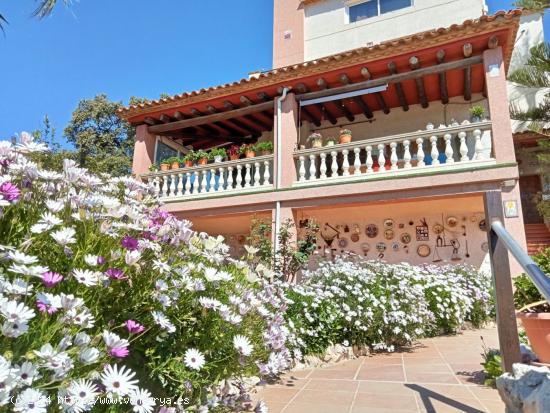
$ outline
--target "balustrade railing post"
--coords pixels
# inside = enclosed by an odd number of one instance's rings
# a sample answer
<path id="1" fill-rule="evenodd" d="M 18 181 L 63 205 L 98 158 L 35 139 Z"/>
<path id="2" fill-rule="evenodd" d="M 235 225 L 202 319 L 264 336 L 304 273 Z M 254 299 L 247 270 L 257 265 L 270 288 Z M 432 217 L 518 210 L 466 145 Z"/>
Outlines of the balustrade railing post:
<path id="1" fill-rule="evenodd" d="M 263 162 L 264 166 L 263 185 L 270 185 L 270 162 L 266 160 Z"/>
<path id="2" fill-rule="evenodd" d="M 379 153 L 378 156 L 379 172 L 385 171 L 386 169 L 385 163 L 386 161 L 384 152 L 385 148 L 385 146 L 386 145 L 382 144 L 377 145 Z"/>
<path id="3" fill-rule="evenodd" d="M 261 185 L 260 181 L 261 177 L 260 170 L 260 162 L 255 162 L 254 165 L 254 171 L 253 186 L 259 186 Z"/>
<path id="4" fill-rule="evenodd" d="M 225 190 L 225 168 L 220 166 L 218 170 L 219 172 L 218 189 L 216 190 L 220 191 L 220 192 Z"/>
<path id="5" fill-rule="evenodd" d="M 479 160 L 483 159 L 483 153 L 482 155 L 483 150 L 483 146 L 481 140 L 481 134 L 482 136 L 481 130 L 477 129 L 476 128 L 473 132 L 473 133 L 475 140 L 475 153 L 474 158 L 475 160 Z"/>
<path id="6" fill-rule="evenodd" d="M 305 161 L 305 157 L 301 155 L 300 157 L 299 155 L 299 181 L 306 181 L 306 176 Z"/>
<path id="7" fill-rule="evenodd" d="M 163 189 L 162 187 L 164 197 L 168 197 L 169 191 L 169 184 L 168 175 L 163 175 L 162 177 L 162 181 Z"/>
<path id="8" fill-rule="evenodd" d="M 342 167 L 343 171 L 343 176 L 350 176 L 349 169 L 350 166 L 348 157 L 349 151 L 350 150 L 345 149 L 343 151 L 342 149 L 343 161 Z"/>
<path id="9" fill-rule="evenodd" d="M 417 147 L 417 167 L 421 167 L 425 166 L 425 154 L 423 148 L 423 138 L 418 138 L 416 139 Z"/>
<path id="10" fill-rule="evenodd" d="M 245 177 L 244 179 L 245 183 L 244 187 L 247 188 L 251 186 L 250 181 L 251 183 L 251 165 L 250 163 L 246 163 L 245 166 Z"/>
<path id="11" fill-rule="evenodd" d="M 185 193 L 183 194 L 188 195 L 192 194 L 191 193 L 191 179 L 192 175 L 190 172 L 186 172 Z"/>
<path id="12" fill-rule="evenodd" d="M 233 166 L 229 166 L 228 169 L 227 182 L 226 189 L 229 190 L 233 189 L 233 184 L 234 180 L 233 177 L 233 173 L 234 169 Z"/>
<path id="13" fill-rule="evenodd" d="M 439 157 L 439 151 L 437 147 L 437 143 L 438 137 L 434 135 L 430 137 L 431 147 L 431 153 L 430 153 L 432 160 L 432 165 L 438 165 L 440 164 Z"/>
<path id="14" fill-rule="evenodd" d="M 461 155 L 460 162 L 465 162 L 469 161 L 468 153 L 468 149 L 466 141 L 467 134 L 463 131 L 462 131 L 458 133 L 458 136 L 460 140 L 460 144 L 459 151 Z"/>
<path id="15" fill-rule="evenodd" d="M 373 173 L 373 169 L 372 167 L 374 163 L 372 156 L 372 147 L 373 146 L 369 145 L 367 146 L 366 147 L 366 154 L 367 152 L 366 159 L 367 173 Z"/>
<path id="16" fill-rule="evenodd" d="M 317 174 L 316 161 L 316 155 L 314 154 L 310 154 L 309 157 L 310 164 L 309 167 L 309 180 L 313 180 L 317 179 L 316 174 Z"/>
<path id="17" fill-rule="evenodd" d="M 360 147 L 356 147 L 358 148 L 354 148 L 354 175 L 361 175 L 361 170 L 360 151 L 361 151 Z"/>
<path id="18" fill-rule="evenodd" d="M 181 171 L 178 175 L 178 181 L 177 190 L 177 194 L 175 195 L 179 196 L 183 195 L 183 175 L 184 175 Z"/>
<path id="19" fill-rule="evenodd" d="M 453 158 L 454 152 L 451 143 L 452 135 L 448 133 L 444 135 L 445 145 L 446 164 L 450 164 L 454 163 L 454 156 Z"/>
<path id="20" fill-rule="evenodd" d="M 408 169 L 412 168 L 411 161 L 412 157 L 410 151 L 410 140 L 404 140 L 403 142 L 404 150 L 404 154 L 403 158 L 404 162 L 404 169 Z"/>
<path id="21" fill-rule="evenodd" d="M 331 177 L 333 178 L 338 176 L 338 171 L 337 152 L 335 151 L 331 151 Z"/>
<path id="22" fill-rule="evenodd" d="M 395 142 L 391 142 L 390 144 L 391 154 L 390 156 L 391 168 L 389 169 L 394 170 L 398 170 L 398 164 L 397 166 L 398 159 L 396 150 L 397 146 L 397 143 Z"/>
<path id="23" fill-rule="evenodd" d="M 326 179 L 327 177 L 326 171 L 328 170 L 326 162 L 326 158 L 327 154 L 324 152 L 323 151 L 320 155 L 320 179 Z"/>

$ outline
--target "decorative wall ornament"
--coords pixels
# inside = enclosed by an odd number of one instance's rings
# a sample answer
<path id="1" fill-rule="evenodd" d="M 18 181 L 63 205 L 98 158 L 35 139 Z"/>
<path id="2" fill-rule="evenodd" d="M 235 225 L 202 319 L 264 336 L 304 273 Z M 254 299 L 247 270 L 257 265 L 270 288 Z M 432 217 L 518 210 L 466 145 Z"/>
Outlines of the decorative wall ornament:
<path id="1" fill-rule="evenodd" d="M 389 218 L 387 219 L 385 219 L 383 223 L 384 227 L 384 229 L 388 230 L 392 230 L 394 227 L 395 223 L 393 219 Z"/>
<path id="2" fill-rule="evenodd" d="M 392 240 L 394 237 L 394 231 L 390 229 L 386 230 L 385 229 L 384 236 L 387 241 L 388 240 Z"/>
<path id="3" fill-rule="evenodd" d="M 478 222 L 480 223 L 478 225 L 480 230 L 482 231 L 486 231 L 488 230 L 485 219 L 482 219 L 482 220 Z"/>
<path id="4" fill-rule="evenodd" d="M 376 248 L 378 252 L 385 252 L 387 248 L 386 244 L 384 242 L 380 242 L 376 244 Z"/>
<path id="5" fill-rule="evenodd" d="M 447 226 L 451 227 L 452 228 L 456 227 L 456 226 L 458 223 L 458 218 L 457 218 L 453 216 L 448 216 L 446 220 Z"/>
<path id="6" fill-rule="evenodd" d="M 444 232 L 444 228 L 442 224 L 436 223 L 433 227 L 433 232 L 438 235 L 443 233 Z"/>
<path id="7" fill-rule="evenodd" d="M 488 252 L 489 251 L 489 247 L 488 242 L 483 242 L 481 245 L 481 250 L 485 252 Z"/>
<path id="8" fill-rule="evenodd" d="M 428 257 L 431 253 L 431 249 L 429 245 L 425 244 L 420 244 L 417 248 L 417 254 L 421 257 Z"/>
<path id="9" fill-rule="evenodd" d="M 365 232 L 368 238 L 374 238 L 378 235 L 379 229 L 378 231 L 378 226 L 375 224 L 371 224 L 367 225 Z"/>
<path id="10" fill-rule="evenodd" d="M 400 235 L 400 239 L 403 244 L 409 244 L 412 240 L 412 238 L 410 234 L 408 233 L 403 233 Z"/>

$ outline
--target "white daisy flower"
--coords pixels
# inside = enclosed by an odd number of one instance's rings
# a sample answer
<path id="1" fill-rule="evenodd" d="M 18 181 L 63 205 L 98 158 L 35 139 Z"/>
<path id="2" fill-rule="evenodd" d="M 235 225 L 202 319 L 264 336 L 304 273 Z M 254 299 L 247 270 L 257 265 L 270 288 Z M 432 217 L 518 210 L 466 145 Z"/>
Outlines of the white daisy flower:
<path id="1" fill-rule="evenodd" d="M 54 232 L 50 234 L 51 236 L 59 245 L 64 246 L 71 244 L 76 242 L 76 239 L 73 237 L 76 235 L 76 231 L 72 228 L 70 227 L 66 227 Z"/>
<path id="2" fill-rule="evenodd" d="M 80 307 L 84 304 L 84 300 L 81 298 L 73 296 L 75 295 L 62 293 L 60 295 L 61 299 L 61 303 L 64 310 L 68 310 L 67 311 L 76 309 Z"/>
<path id="3" fill-rule="evenodd" d="M 46 202 L 46 206 L 49 211 L 53 213 L 55 213 L 59 212 L 63 209 L 64 205 L 62 202 L 53 200 L 47 200 Z"/>
<path id="4" fill-rule="evenodd" d="M 84 332 L 80 332 L 76 334 L 74 338 L 74 344 L 77 346 L 82 347 L 90 343 L 91 339 L 89 335 Z"/>
<path id="5" fill-rule="evenodd" d="M 39 372 L 37 366 L 30 362 L 25 362 L 20 366 L 15 366 L 15 373 L 21 383 L 25 385 L 31 385 L 35 379 L 39 378 Z"/>
<path id="6" fill-rule="evenodd" d="M 174 333 L 176 329 L 174 325 L 168 318 L 165 314 L 159 311 L 152 311 L 152 315 L 156 324 L 158 324 L 161 328 L 166 330 L 170 333 Z"/>
<path id="7" fill-rule="evenodd" d="M 7 293 L 11 295 L 29 295 L 33 289 L 33 286 L 26 281 L 20 278 L 17 278 L 10 283 L 6 281 L 4 285 L 4 288 Z"/>
<path id="8" fill-rule="evenodd" d="M 98 273 L 90 270 L 84 269 L 85 270 L 78 269 L 74 269 L 72 274 L 79 283 L 89 287 L 95 286 L 99 284 L 99 277 Z"/>
<path id="9" fill-rule="evenodd" d="M 80 379 L 71 382 L 68 388 L 68 393 L 72 396 L 71 399 L 77 406 L 82 406 L 83 410 L 90 410 L 95 403 L 95 398 L 99 395 L 99 391 L 96 385 L 88 380 Z"/>
<path id="10" fill-rule="evenodd" d="M 41 350 L 35 350 L 33 351 L 36 356 L 44 360 L 47 360 L 52 358 L 56 356 L 58 353 L 53 347 L 51 344 L 47 343 L 43 345 L 42 345 L 40 349 Z"/>
<path id="11" fill-rule="evenodd" d="M 21 252 L 17 251 L 12 251 L 8 253 L 8 258 L 18 264 L 26 264 L 24 265 L 34 264 L 38 262 L 38 258 L 33 256 L 27 255 Z"/>
<path id="12" fill-rule="evenodd" d="M 153 268 L 160 272 L 162 274 L 170 271 L 171 267 L 166 263 L 160 260 L 154 260 L 153 263 Z"/>
<path id="13" fill-rule="evenodd" d="M 133 407 L 133 412 L 140 413 L 151 413 L 154 409 L 155 404 L 155 400 L 147 389 L 142 389 L 138 388 L 130 393 L 130 401 Z"/>
<path id="14" fill-rule="evenodd" d="M 205 357 L 201 352 L 196 349 L 191 348 L 186 351 L 184 358 L 184 363 L 188 368 L 199 371 L 204 365 L 205 363 Z"/>
<path id="15" fill-rule="evenodd" d="M 35 311 L 28 307 L 24 303 L 15 301 L 16 300 L 10 300 L 0 306 L 0 313 L 8 322 L 17 323 L 25 323 L 32 319 L 35 315 Z"/>
<path id="16" fill-rule="evenodd" d="M 47 411 L 48 402 L 47 395 L 37 390 L 31 388 L 27 388 L 15 398 L 15 404 L 12 410 L 16 412 L 29 413 L 46 413 Z"/>
<path id="17" fill-rule="evenodd" d="M 245 356 L 249 356 L 252 354 L 253 348 L 253 347 L 248 338 L 244 336 L 240 335 L 236 335 L 233 339 L 233 343 L 234 347 L 241 355 Z"/>
<path id="18" fill-rule="evenodd" d="M 130 250 L 126 252 L 125 256 L 125 260 L 126 264 L 130 266 L 135 264 L 140 260 L 141 256 L 141 252 L 137 250 Z"/>
<path id="19" fill-rule="evenodd" d="M 119 370 L 117 365 L 109 365 L 105 367 L 104 371 L 101 375 L 101 380 L 106 389 L 106 393 L 111 393 L 120 396 L 125 396 L 137 388 L 136 384 L 138 381 L 134 379 L 136 373 L 122 365 Z"/>
<path id="20" fill-rule="evenodd" d="M 98 256 L 96 255 L 88 254 L 84 256 L 84 260 L 88 266 L 97 266 L 98 262 Z"/>
<path id="21" fill-rule="evenodd" d="M 100 353 L 96 348 L 88 347 L 83 349 L 80 353 L 78 357 L 80 362 L 87 365 L 90 364 L 94 363 L 99 359 Z"/>
<path id="22" fill-rule="evenodd" d="M 29 266 L 22 264 L 12 264 L 8 269 L 9 272 L 17 273 L 28 276 L 37 277 L 41 278 L 43 274 L 49 270 L 48 267 L 41 266 L 35 265 L 37 266 Z"/>

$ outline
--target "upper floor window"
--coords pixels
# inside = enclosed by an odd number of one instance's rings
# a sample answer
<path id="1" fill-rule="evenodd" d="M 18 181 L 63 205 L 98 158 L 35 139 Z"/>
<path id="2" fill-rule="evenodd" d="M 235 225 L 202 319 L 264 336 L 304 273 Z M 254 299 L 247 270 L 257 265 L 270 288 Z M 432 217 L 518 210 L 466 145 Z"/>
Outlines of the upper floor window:
<path id="1" fill-rule="evenodd" d="M 179 156 L 179 152 L 178 151 L 163 143 L 159 140 L 157 143 L 156 147 L 155 162 L 159 162 L 163 160 L 164 159 L 171 157 Z"/>
<path id="2" fill-rule="evenodd" d="M 351 23 L 390 12 L 412 6 L 412 0 L 369 0 L 367 1 L 349 6 L 349 22 Z"/>

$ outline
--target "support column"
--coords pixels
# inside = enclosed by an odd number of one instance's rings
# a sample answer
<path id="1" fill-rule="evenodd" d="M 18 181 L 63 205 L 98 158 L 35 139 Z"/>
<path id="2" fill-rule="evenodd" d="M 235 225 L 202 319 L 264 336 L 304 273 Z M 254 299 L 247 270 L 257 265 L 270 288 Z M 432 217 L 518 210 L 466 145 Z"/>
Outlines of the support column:
<path id="1" fill-rule="evenodd" d="M 485 73 L 485 80 L 489 110 L 492 123 L 493 150 L 495 159 L 500 163 L 509 162 L 516 162 L 509 108 L 507 85 L 503 57 L 502 48 L 498 47 L 494 49 L 488 49 L 483 52 L 483 58 Z"/>
<path id="2" fill-rule="evenodd" d="M 274 175 L 273 180 L 276 185 L 278 170 L 277 159 L 279 151 L 281 158 L 281 188 L 286 188 L 291 186 L 296 180 L 296 169 L 293 154 L 297 144 L 298 138 L 298 105 L 294 93 L 288 93 L 285 100 L 282 103 L 280 124 L 281 130 L 281 144 L 279 148 L 277 145 L 277 136 L 279 124 L 277 117 L 277 98 L 275 98 L 274 105 Z"/>
<path id="3" fill-rule="evenodd" d="M 497 325 L 499 340 L 499 345 L 503 363 L 503 368 L 508 372 L 512 372 L 512 365 L 521 361 L 518 332 L 514 306 L 512 282 L 508 252 L 504 245 L 490 228 L 491 223 L 495 220 L 503 222 L 506 228 L 502 206 L 502 195 L 500 191 L 487 191 L 484 196 L 486 222 L 489 227 L 488 236 L 489 248 L 495 295 Z"/>
<path id="4" fill-rule="evenodd" d="M 132 171 L 135 176 L 148 172 L 150 166 L 154 163 L 156 140 L 156 136 L 149 133 L 147 125 L 139 125 L 136 129 L 136 135 L 134 149 Z"/>

